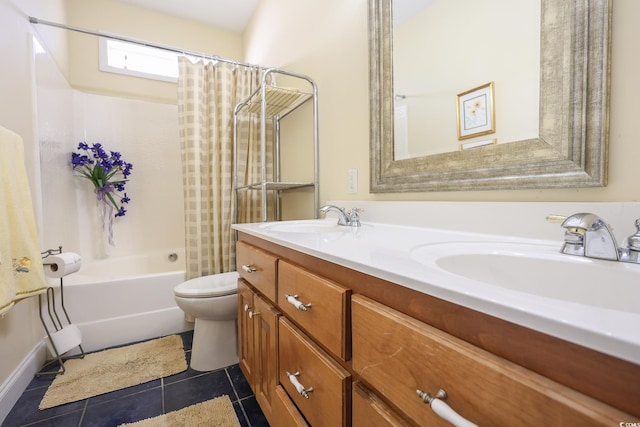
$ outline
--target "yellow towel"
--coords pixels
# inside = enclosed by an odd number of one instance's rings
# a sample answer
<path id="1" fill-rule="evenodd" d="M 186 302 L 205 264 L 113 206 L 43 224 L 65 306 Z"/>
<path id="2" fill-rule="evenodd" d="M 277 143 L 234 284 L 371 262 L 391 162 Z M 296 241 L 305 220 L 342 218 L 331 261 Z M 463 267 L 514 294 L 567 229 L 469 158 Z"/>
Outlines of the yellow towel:
<path id="1" fill-rule="evenodd" d="M 46 283 L 39 246 L 32 203 L 24 161 L 24 153 L 22 141 L 20 136 L 0 126 L 0 317 L 10 309 L 17 300 L 46 291 Z"/>

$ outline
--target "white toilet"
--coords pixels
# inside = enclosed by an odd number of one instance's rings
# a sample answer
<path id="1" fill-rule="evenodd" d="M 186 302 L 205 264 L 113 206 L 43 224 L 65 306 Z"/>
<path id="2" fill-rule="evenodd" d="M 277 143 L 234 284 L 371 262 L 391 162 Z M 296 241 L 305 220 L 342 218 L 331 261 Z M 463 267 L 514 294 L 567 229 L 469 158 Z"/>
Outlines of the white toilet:
<path id="1" fill-rule="evenodd" d="M 238 363 L 237 340 L 237 280 L 239 276 L 237 272 L 230 272 L 200 277 L 189 280 L 174 287 L 174 297 L 177 304 L 185 313 L 187 318 L 195 318 L 195 322 L 190 367 L 198 371 L 210 371 Z"/>

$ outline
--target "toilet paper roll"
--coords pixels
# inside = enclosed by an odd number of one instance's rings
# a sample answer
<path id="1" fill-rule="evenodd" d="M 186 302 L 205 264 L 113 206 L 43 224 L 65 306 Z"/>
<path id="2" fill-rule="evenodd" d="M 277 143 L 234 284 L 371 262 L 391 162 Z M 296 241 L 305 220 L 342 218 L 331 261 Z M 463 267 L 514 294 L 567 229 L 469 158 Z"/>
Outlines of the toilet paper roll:
<path id="1" fill-rule="evenodd" d="M 50 338 L 45 336 L 45 341 L 49 350 L 51 355 L 61 355 L 78 346 L 82 343 L 81 332 L 77 326 L 73 324 L 71 324 L 51 334 Z M 51 342 L 51 341 L 53 341 L 53 346 Z"/>
<path id="2" fill-rule="evenodd" d="M 53 255 L 48 257 L 43 260 L 45 275 L 51 278 L 59 278 L 77 272 L 81 266 L 81 259 L 78 254 L 70 252 L 64 252 L 58 255 Z"/>

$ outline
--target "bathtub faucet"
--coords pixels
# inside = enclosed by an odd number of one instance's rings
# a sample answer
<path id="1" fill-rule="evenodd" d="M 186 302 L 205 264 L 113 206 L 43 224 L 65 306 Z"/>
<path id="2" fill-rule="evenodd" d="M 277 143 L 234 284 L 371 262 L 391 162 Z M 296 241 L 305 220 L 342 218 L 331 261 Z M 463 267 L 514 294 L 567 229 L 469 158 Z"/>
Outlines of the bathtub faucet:
<path id="1" fill-rule="evenodd" d="M 361 225 L 359 218 L 359 213 L 362 212 L 362 209 L 356 208 L 346 211 L 342 208 L 332 205 L 325 205 L 320 208 L 320 212 L 326 213 L 332 211 L 336 212 L 338 215 L 338 225 L 357 227 L 360 227 Z"/>

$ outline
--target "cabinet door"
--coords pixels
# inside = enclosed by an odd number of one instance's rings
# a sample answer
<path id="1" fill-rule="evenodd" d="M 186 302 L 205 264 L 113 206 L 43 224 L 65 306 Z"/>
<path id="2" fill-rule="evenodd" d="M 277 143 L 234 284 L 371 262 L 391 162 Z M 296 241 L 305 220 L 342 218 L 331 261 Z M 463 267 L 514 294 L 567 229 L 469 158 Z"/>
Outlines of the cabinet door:
<path id="1" fill-rule="evenodd" d="M 250 386 L 255 390 L 254 383 L 254 348 L 254 336 L 253 323 L 248 314 L 254 309 L 253 298 L 254 293 L 241 278 L 238 282 L 238 335 L 239 357 L 239 364 L 242 371 Z"/>
<path id="2" fill-rule="evenodd" d="M 272 427 L 308 427 L 309 425 L 299 411 L 287 393 L 281 385 L 277 385 L 276 388 L 276 401 L 273 409 L 274 417 L 273 421 L 269 420 Z"/>
<path id="3" fill-rule="evenodd" d="M 622 419 L 629 420 L 630 416 L 550 380 L 365 297 L 357 295 L 352 297 L 352 333 L 353 341 L 352 356 L 353 368 L 365 381 L 419 425 L 447 425 L 417 395 L 417 389 L 434 395 L 442 388 L 448 393 L 446 403 L 464 417 L 481 426 L 573 426 L 618 425 Z"/>
<path id="4" fill-rule="evenodd" d="M 352 412 L 352 427 L 409 427 L 410 425 L 399 417 L 393 410 L 370 391 L 360 383 L 355 383 L 353 387 Z"/>
<path id="5" fill-rule="evenodd" d="M 278 318 L 280 314 L 276 309 L 252 289 L 244 280 L 240 279 L 238 286 L 238 323 L 240 367 L 255 394 L 256 398 L 266 418 L 271 422 L 273 418 L 273 408 L 276 397 L 275 393 L 277 382 L 277 366 Z"/>
<path id="6" fill-rule="evenodd" d="M 254 370 L 257 374 L 257 378 L 254 376 L 254 388 L 256 399 L 267 419 L 271 422 L 273 419 L 273 409 L 276 397 L 275 394 L 277 382 L 277 354 L 278 332 L 278 320 L 279 314 L 274 307 L 257 295 L 254 295 L 254 310 L 252 315 L 254 336 L 254 360 L 256 364 Z"/>

